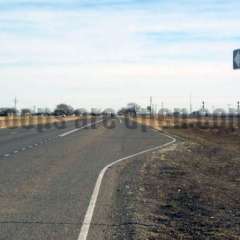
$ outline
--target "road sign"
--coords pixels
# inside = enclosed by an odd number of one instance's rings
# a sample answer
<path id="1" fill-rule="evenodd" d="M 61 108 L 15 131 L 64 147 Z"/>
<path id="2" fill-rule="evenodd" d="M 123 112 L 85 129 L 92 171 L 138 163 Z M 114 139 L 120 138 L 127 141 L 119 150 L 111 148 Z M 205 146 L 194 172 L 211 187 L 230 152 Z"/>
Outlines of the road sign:
<path id="1" fill-rule="evenodd" d="M 240 49 L 236 49 L 235 51 L 234 49 L 233 56 L 233 69 L 240 69 Z"/>

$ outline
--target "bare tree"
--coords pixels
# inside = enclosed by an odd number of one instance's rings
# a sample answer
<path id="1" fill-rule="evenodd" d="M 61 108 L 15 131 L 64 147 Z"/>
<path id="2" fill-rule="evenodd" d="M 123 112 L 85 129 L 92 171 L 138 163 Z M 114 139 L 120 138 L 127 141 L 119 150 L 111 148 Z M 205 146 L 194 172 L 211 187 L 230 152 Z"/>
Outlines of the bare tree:
<path id="1" fill-rule="evenodd" d="M 74 110 L 72 106 L 62 103 L 62 104 L 57 105 L 56 110 L 55 108 L 54 114 L 58 116 L 65 115 L 72 115 L 74 112 Z"/>
<path id="2" fill-rule="evenodd" d="M 21 115 L 24 116 L 31 115 L 32 113 L 30 109 L 26 108 L 21 110 Z"/>

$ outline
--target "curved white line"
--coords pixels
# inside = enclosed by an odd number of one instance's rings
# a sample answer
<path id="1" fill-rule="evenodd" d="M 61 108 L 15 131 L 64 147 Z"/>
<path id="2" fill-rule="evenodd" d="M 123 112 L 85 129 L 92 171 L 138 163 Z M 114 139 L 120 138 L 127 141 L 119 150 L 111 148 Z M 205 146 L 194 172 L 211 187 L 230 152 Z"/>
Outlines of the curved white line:
<path id="1" fill-rule="evenodd" d="M 154 151 L 172 144 L 176 142 L 176 139 L 166 134 L 160 133 L 162 135 L 166 136 L 171 139 L 171 141 L 165 144 L 156 147 L 150 148 L 148 149 L 120 159 L 108 165 L 103 169 L 101 171 L 99 175 L 93 191 L 89 205 L 82 225 L 78 239 L 79 240 L 87 240 L 88 235 L 93 216 L 93 215 L 100 189 L 103 178 L 107 170 L 114 165 L 115 165 L 125 160 L 144 154 L 150 152 Z"/>

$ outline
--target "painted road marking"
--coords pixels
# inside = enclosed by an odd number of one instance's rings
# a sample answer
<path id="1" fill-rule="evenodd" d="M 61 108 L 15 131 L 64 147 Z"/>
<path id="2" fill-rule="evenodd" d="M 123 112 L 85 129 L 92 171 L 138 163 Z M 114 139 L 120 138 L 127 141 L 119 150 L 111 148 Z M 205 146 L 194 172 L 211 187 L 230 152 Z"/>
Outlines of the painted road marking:
<path id="1" fill-rule="evenodd" d="M 26 147 L 24 147 L 19 150 L 13 150 L 12 153 L 13 154 L 16 154 L 20 152 L 18 151 L 26 151 L 28 149 L 33 149 L 33 148 L 38 146 L 44 143 L 42 142 L 38 143 L 36 143 L 32 145 L 30 145 Z M 5 157 L 9 157 L 11 154 L 4 154 L 3 156 Z M 48 141 L 49 140 L 45 140 L 46 144 Z"/>
<path id="2" fill-rule="evenodd" d="M 77 128 L 67 132 L 66 132 L 62 134 L 58 136 L 60 137 L 64 137 L 76 132 L 86 128 L 92 126 L 96 124 L 104 121 L 105 120 L 100 120 L 93 123 L 90 123 L 80 128 Z"/>
<path id="3" fill-rule="evenodd" d="M 171 139 L 171 141 L 165 144 L 142 151 L 128 156 L 115 161 L 104 168 L 101 171 L 99 175 L 93 191 L 89 205 L 86 213 L 84 219 L 80 232 L 78 239 L 79 240 L 87 240 L 88 235 L 93 215 L 100 189 L 103 178 L 107 170 L 114 165 L 115 165 L 121 162 L 144 154 L 147 153 L 155 151 L 170 145 L 176 142 L 176 139 L 166 134 L 161 133 L 161 135 L 167 136 L 167 137 Z"/>

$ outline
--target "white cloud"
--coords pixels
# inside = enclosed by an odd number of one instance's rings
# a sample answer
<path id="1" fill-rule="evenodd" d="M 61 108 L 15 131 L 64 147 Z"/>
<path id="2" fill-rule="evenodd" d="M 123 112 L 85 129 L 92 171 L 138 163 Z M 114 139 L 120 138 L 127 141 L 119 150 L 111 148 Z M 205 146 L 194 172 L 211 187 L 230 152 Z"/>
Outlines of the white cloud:
<path id="1" fill-rule="evenodd" d="M 116 108 L 126 99 L 132 99 L 144 102 L 148 95 L 163 96 L 184 96 L 191 92 L 198 96 L 207 95 L 214 102 L 218 96 L 225 96 L 232 95 L 234 99 L 238 97 L 239 79 L 238 72 L 232 72 L 232 49 L 239 46 L 234 38 L 237 34 L 236 30 L 240 24 L 238 19 L 233 16 L 228 19 L 219 20 L 213 17 L 207 18 L 200 18 L 201 12 L 195 18 L 192 13 L 187 17 L 175 9 L 172 13 L 149 10 L 107 10 L 85 9 L 66 11 L 40 10 L 35 9 L 30 11 L 18 10 L 1 12 L 0 19 L 0 89 L 7 89 L 2 93 L 3 104 L 8 104 L 13 94 L 19 96 L 25 104 L 49 104 L 53 106 L 61 100 L 67 100 L 76 105 L 80 102 L 86 105 L 94 104 L 105 105 L 115 99 L 113 104 Z M 190 35 L 189 39 L 182 41 L 177 41 L 168 42 L 149 39 L 147 35 L 150 31 L 163 34 L 171 32 L 182 32 Z M 191 40 L 191 35 L 203 34 L 207 39 Z M 216 41 L 209 41 L 208 36 L 215 37 Z M 35 93 L 35 88 L 39 93 L 44 93 L 44 97 Z M 233 38 L 232 41 L 225 40 L 224 37 Z M 117 93 L 120 100 L 115 102 Z M 175 103 L 179 103 L 178 99 Z"/>

